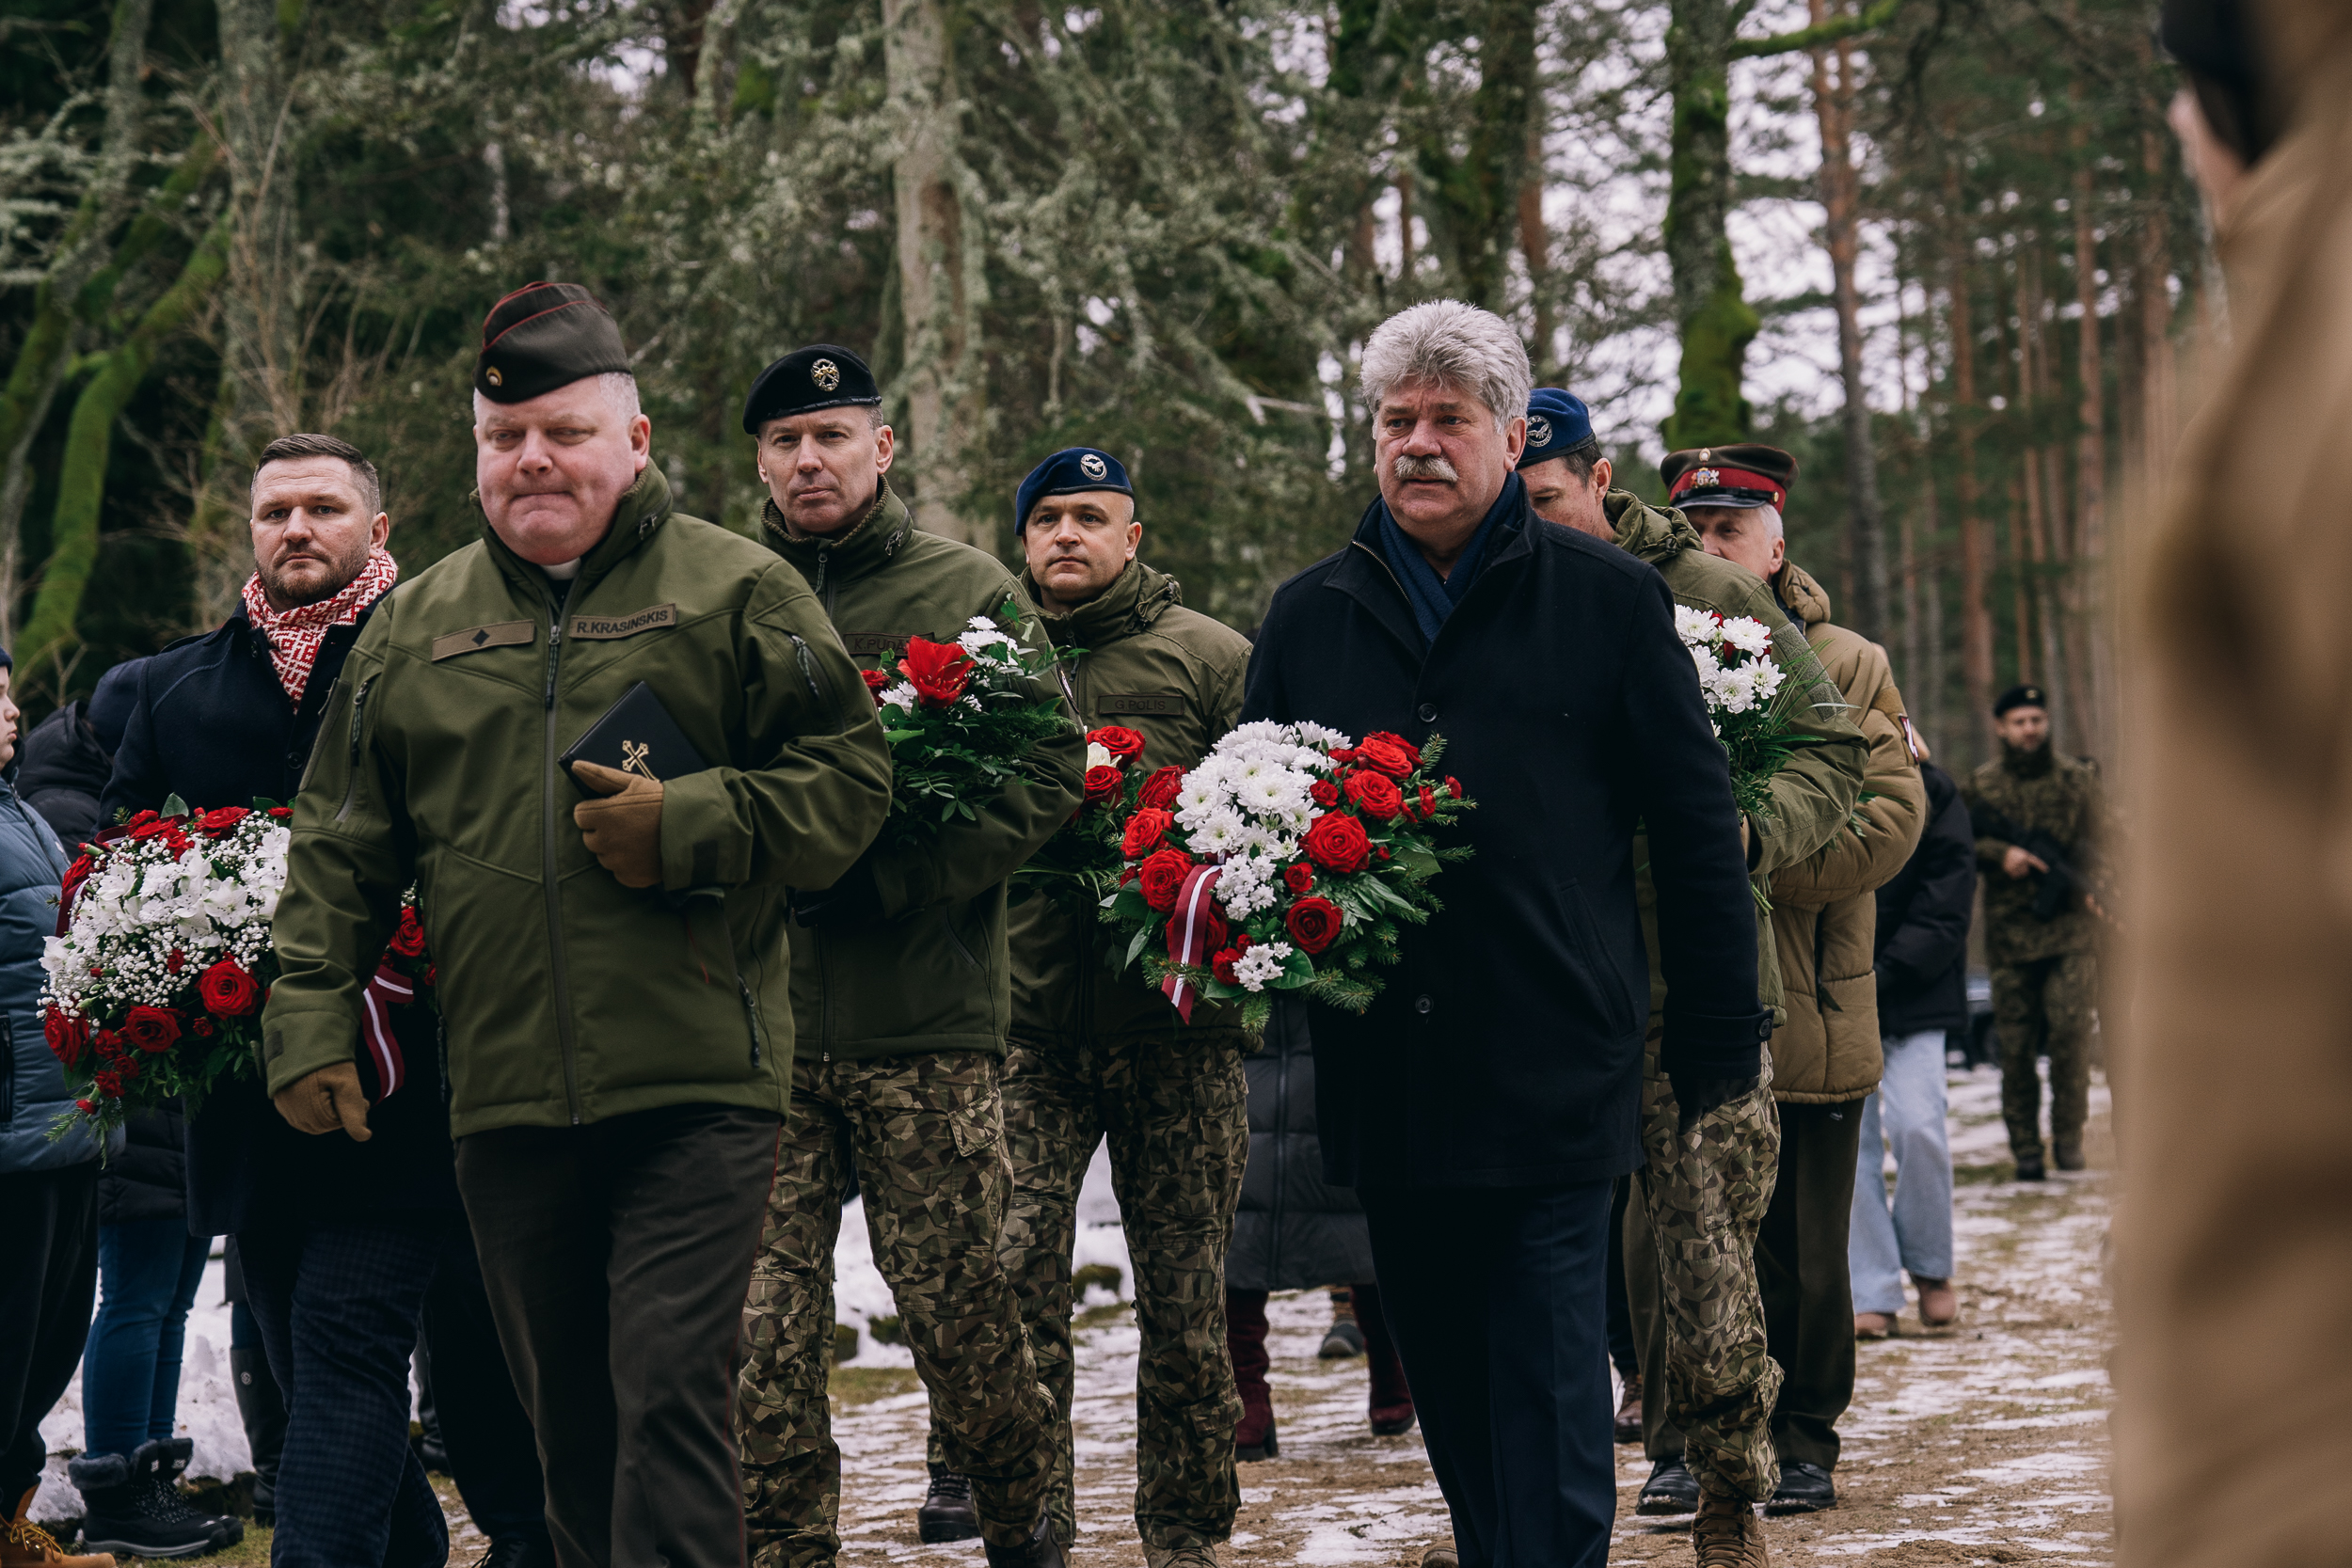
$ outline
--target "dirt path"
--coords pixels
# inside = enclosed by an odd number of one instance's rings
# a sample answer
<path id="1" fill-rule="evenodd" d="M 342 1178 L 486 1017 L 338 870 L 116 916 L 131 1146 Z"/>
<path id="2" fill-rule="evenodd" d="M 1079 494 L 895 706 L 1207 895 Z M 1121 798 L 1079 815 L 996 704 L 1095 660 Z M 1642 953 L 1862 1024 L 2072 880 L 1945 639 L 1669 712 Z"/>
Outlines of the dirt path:
<path id="1" fill-rule="evenodd" d="M 1824 1514 L 1766 1522 L 1774 1562 L 1888 1568 L 1986 1562 L 2108 1563 L 2112 1559 L 2106 1478 L 2108 1318 L 2101 1259 L 2107 1220 L 2107 1178 L 2102 1168 L 2036 1185 L 2010 1182 L 1998 1118 L 1997 1078 L 1989 1070 L 1955 1077 L 1952 1089 L 1963 1318 L 1954 1331 L 1904 1337 L 1865 1346 L 1838 1476 L 1843 1506 Z M 1281 1458 L 1243 1468 L 1244 1508 L 1226 1560 L 1236 1563 L 1406 1564 L 1450 1527 L 1417 1434 L 1375 1439 L 1364 1420 L 1364 1363 L 1314 1359 L 1328 1310 L 1319 1292 L 1277 1297 L 1269 1310 Z M 837 1430 L 845 1450 L 843 1561 L 975 1568 L 978 1546 L 923 1547 L 912 1518 L 923 1491 L 924 1400 L 909 1370 L 849 1365 L 836 1371 Z M 1086 1568 L 1134 1568 L 1142 1561 L 1130 1519 L 1136 1330 L 1125 1307 L 1104 1307 L 1082 1318 L 1077 1419 L 1082 1539 L 1073 1558 Z M 1613 1562 L 1689 1562 L 1686 1523 L 1636 1518 L 1630 1507 L 1648 1468 L 1633 1449 L 1620 1449 L 1620 1510 Z M 2093 1167 L 2106 1164 L 2106 1093 L 2094 1090 Z"/>

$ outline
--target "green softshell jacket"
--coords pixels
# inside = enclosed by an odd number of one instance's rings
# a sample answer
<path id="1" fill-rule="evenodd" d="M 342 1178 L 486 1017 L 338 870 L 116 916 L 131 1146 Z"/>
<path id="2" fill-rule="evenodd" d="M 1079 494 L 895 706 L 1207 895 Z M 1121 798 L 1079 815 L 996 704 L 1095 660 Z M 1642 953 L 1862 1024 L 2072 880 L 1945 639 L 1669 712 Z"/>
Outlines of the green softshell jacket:
<path id="1" fill-rule="evenodd" d="M 1015 781 L 969 818 L 952 818 L 922 848 L 897 848 L 886 834 L 865 857 L 880 897 L 880 919 L 795 931 L 791 991 L 800 1054 L 829 1062 L 961 1050 L 1002 1055 L 1009 1025 L 1010 966 L 1007 942 L 1007 879 L 1076 809 L 1082 799 L 1086 744 L 1074 724 L 1065 736 L 1039 745 Z M 1009 598 L 1023 606 L 1025 619 L 1010 630 L 1036 653 L 1049 645 L 1019 584 L 1000 562 L 979 549 L 918 530 L 901 499 L 884 485 L 866 517 L 838 537 L 792 536 L 771 502 L 762 515 L 764 542 L 802 573 L 851 657 L 862 668 L 891 671 L 911 636 L 953 642 L 977 616 L 994 618 Z"/>
<path id="2" fill-rule="evenodd" d="M 830 885 L 870 843 L 887 813 L 889 759 L 870 697 L 803 579 L 753 542 L 673 510 L 661 468 L 648 464 L 565 594 L 489 532 L 401 586 L 377 606 L 337 683 L 294 809 L 287 883 L 272 928 L 282 969 L 263 1018 L 269 1091 L 354 1055 L 366 985 L 393 929 L 403 890 L 416 884 L 447 1033 L 453 1136 L 507 1126 L 578 1124 L 680 1102 L 787 1110 L 792 1030 L 787 971 L 788 885 Z M 665 782 L 660 819 L 661 887 L 626 889 L 586 850 L 571 812 L 583 796 L 556 758 L 639 682 L 646 682 L 710 768 Z"/>
<path id="3" fill-rule="evenodd" d="M 1119 724 L 1143 735 L 1147 746 L 1136 765 L 1148 772 L 1170 765 L 1190 770 L 1238 721 L 1250 646 L 1247 639 L 1212 618 L 1183 607 L 1178 581 L 1135 561 L 1100 596 L 1067 614 L 1044 616 L 1045 630 L 1058 648 L 1085 650 L 1073 668 L 1065 666 L 1069 696 L 1089 730 Z M 1162 993 L 1143 980 L 1140 963 L 1120 974 L 1105 967 L 1104 950 L 1127 940 L 1091 916 L 1041 893 L 1032 892 L 1011 911 L 1012 1038 L 1026 1045 L 1067 1048 L 1124 1037 L 1177 1035 L 1200 1045 L 1255 1050 L 1255 1038 L 1240 1028 L 1236 1008 L 1198 1005 L 1188 1026 Z M 1025 573 L 1023 585 L 1035 598 L 1035 581 Z"/>
<path id="4" fill-rule="evenodd" d="M 1748 818 L 1751 879 L 1760 893 L 1781 867 L 1803 862 L 1829 842 L 1849 819 L 1862 788 L 1867 751 L 1864 736 L 1805 641 L 1804 631 L 1781 610 L 1765 581 L 1733 562 L 1706 553 L 1696 531 L 1679 510 L 1652 508 L 1629 492 L 1612 489 L 1604 499 L 1604 514 L 1614 526 L 1616 545 L 1658 569 L 1677 604 L 1731 618 L 1745 616 L 1760 621 L 1772 631 L 1775 654 L 1790 680 L 1813 688 L 1813 701 L 1791 705 L 1795 749 L 1771 785 L 1772 816 Z M 1652 1034 L 1665 1009 L 1665 990 L 1657 942 L 1654 895 L 1645 842 L 1636 845 L 1637 890 L 1650 961 Z M 1759 1006 L 1773 1008 L 1776 1024 L 1785 1022 L 1782 980 L 1770 919 L 1757 918 Z"/>
<path id="5" fill-rule="evenodd" d="M 2087 873 L 2098 863 L 2106 825 L 2100 776 L 2090 762 L 2062 755 L 2047 745 L 2024 759 L 2008 753 L 1979 765 L 1963 787 L 1963 797 L 1971 806 L 1991 805 L 2023 829 L 2045 831 L 2074 852 L 2068 857 L 2077 873 Z M 2011 879 L 2003 868 L 2009 842 L 1989 836 L 1977 839 L 1977 856 L 1982 875 L 1985 952 L 1991 965 L 2019 964 L 2065 954 L 2095 952 L 2099 942 L 2095 918 L 2076 900 L 2049 921 L 2038 920 L 2032 910 L 2042 879 L 2035 875 Z"/>

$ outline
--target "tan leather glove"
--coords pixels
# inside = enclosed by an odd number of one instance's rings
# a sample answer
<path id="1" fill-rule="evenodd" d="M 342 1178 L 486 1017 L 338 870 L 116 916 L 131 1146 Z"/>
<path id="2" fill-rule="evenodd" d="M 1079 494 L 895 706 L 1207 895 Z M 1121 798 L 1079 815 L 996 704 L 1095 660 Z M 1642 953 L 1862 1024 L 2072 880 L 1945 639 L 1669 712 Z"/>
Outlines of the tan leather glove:
<path id="1" fill-rule="evenodd" d="M 573 776 L 588 787 L 602 792 L 602 798 L 576 804 L 574 815 L 587 848 L 622 885 L 634 889 L 657 886 L 662 881 L 660 817 L 663 796 L 662 783 L 584 761 L 573 765 Z"/>
<path id="2" fill-rule="evenodd" d="M 355 1062 L 343 1061 L 311 1071 L 274 1096 L 274 1104 L 285 1120 L 297 1131 L 316 1136 L 331 1132 L 339 1127 L 355 1141 L 365 1142 L 373 1135 L 367 1124 L 368 1103 L 362 1092 Z"/>

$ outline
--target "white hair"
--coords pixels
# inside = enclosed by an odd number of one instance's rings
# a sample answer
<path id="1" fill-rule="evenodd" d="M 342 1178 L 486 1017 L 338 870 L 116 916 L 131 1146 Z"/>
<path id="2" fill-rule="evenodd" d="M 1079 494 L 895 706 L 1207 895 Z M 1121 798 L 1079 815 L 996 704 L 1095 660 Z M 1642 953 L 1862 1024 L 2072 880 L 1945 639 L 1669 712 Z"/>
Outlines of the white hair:
<path id="1" fill-rule="evenodd" d="M 1493 412 L 1501 428 L 1525 414 L 1533 382 L 1528 355 L 1515 329 L 1487 310 L 1453 299 L 1439 299 L 1414 306 L 1384 321 L 1367 340 L 1359 375 L 1369 407 L 1376 411 L 1393 388 L 1404 385 L 1450 386 L 1473 395 Z"/>
<path id="2" fill-rule="evenodd" d="M 626 422 L 638 418 L 643 411 L 637 383 L 632 373 L 628 372 L 605 372 L 593 376 L 598 389 L 613 411 Z M 472 393 L 472 416 L 477 426 L 483 422 L 487 409 L 493 405 L 477 390 Z"/>
<path id="3" fill-rule="evenodd" d="M 1778 509 L 1769 504 L 1752 507 L 1730 507 L 1709 504 L 1703 501 L 1685 507 L 1686 515 L 1706 512 L 1737 512 L 1750 515 L 1759 515 L 1771 538 L 1778 539 L 1785 538 L 1784 519 Z"/>

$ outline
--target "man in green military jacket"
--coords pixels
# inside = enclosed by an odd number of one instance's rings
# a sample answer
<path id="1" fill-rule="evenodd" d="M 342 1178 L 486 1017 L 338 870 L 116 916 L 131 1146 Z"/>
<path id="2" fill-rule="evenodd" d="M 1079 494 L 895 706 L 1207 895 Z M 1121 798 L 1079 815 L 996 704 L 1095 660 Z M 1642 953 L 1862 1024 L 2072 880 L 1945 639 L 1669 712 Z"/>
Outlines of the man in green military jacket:
<path id="1" fill-rule="evenodd" d="M 2104 847 L 2105 811 L 2100 777 L 2090 762 L 2059 754 L 2051 744 L 2047 705 L 2041 687 L 2027 683 L 2004 691 L 1994 705 L 2000 754 L 1979 767 L 1962 789 L 1976 823 L 2005 1122 L 2019 1180 L 2045 1180 L 2038 1057 L 2046 1051 L 2050 1061 L 2051 1156 L 2063 1172 L 2085 1168 L 2080 1137 L 2088 1113 L 2090 1037 L 2096 1012 L 2098 927 L 2079 882 L 2044 895 L 2053 869 L 2047 860 L 2009 838 L 2010 832 L 2046 833 L 2068 853 L 2057 875 L 2086 875 Z"/>
<path id="2" fill-rule="evenodd" d="M 738 1384 L 752 1560 L 763 1567 L 832 1563 L 838 1551 L 839 1462 L 827 1405 L 832 1259 L 846 1178 L 855 1170 L 879 1267 L 894 1291 L 906 1338 L 942 1426 L 947 1463 L 972 1481 L 978 1527 L 992 1568 L 1058 1568 L 1061 1559 L 1044 1503 L 1051 1477 L 1053 1402 L 1038 1379 L 1013 1281 L 997 1262 L 1010 1185 L 998 1092 L 1010 1008 L 1006 880 L 1079 806 L 1086 743 L 1076 727 L 1035 749 L 1016 781 L 912 847 L 887 834 L 836 879 L 796 895 L 792 992 L 797 1031 L 790 1112 L 744 1312 L 748 1357 Z M 751 389 L 742 419 L 771 496 L 761 521 L 765 542 L 806 579 L 855 660 L 887 670 L 913 635 L 952 643 L 977 618 L 1023 605 L 1018 582 L 990 555 L 918 530 L 886 480 L 894 443 L 870 371 L 849 350 L 818 343 L 775 360 Z M 1022 609 L 1018 634 L 1037 651 L 1047 646 L 1035 620 Z"/>
<path id="3" fill-rule="evenodd" d="M 1755 1242 L 1773 1189 L 1780 1138 L 1767 1053 L 1760 1053 L 1757 1079 L 1686 1127 L 1676 1085 L 1658 1070 L 1656 1050 L 1669 1001 L 1660 974 L 1647 873 L 1638 879 L 1653 958 L 1650 1034 L 1642 1132 L 1647 1165 L 1632 1179 L 1637 1198 L 1625 1213 L 1625 1263 L 1641 1362 L 1644 1449 L 1656 1467 L 1637 1504 L 1645 1513 L 1676 1513 L 1713 1505 L 1698 1533 L 1749 1530 L 1748 1505 L 1771 1498 L 1779 1477 L 1768 1424 L 1781 1377 L 1768 1352 L 1754 1259 Z M 1582 403 L 1558 388 L 1539 388 L 1531 396 L 1529 446 L 1519 464 L 1536 510 L 1550 520 L 1611 541 L 1659 569 L 1677 605 L 1727 617 L 1753 617 L 1772 630 L 1775 655 L 1803 696 L 1788 705 L 1797 749 L 1772 783 L 1771 813 L 1745 821 L 1751 876 L 1759 892 L 1782 867 L 1804 863 L 1845 826 L 1861 788 L 1866 750 L 1863 736 L 1804 638 L 1758 577 L 1708 552 L 1680 511 L 1652 509 L 1628 491 L 1613 488 Z M 1757 920 L 1759 1002 L 1780 1013 L 1782 986 L 1770 921 Z"/>
<path id="4" fill-rule="evenodd" d="M 1136 970 L 1115 974 L 1104 960 L 1112 940 L 1087 903 L 1036 892 L 1013 911 L 1012 1048 L 1006 1063 L 1003 1106 L 1015 1183 L 1001 1257 L 1018 1285 L 1039 1370 L 1056 1396 L 1057 1449 L 1052 1503 L 1057 1534 L 1073 1539 L 1072 1264 L 1079 1191 L 1096 1147 L 1107 1137 L 1132 1265 L 1142 1346 L 1138 1367 L 1136 1518 L 1149 1568 L 1212 1568 L 1239 1507 L 1232 1433 L 1239 1412 L 1223 1317 L 1222 1268 L 1248 1153 L 1247 1087 L 1240 1056 L 1255 1045 L 1230 1008 L 1198 1007 L 1189 1025 Z M 1076 447 L 1050 455 L 1018 487 L 1014 524 L 1028 559 L 1023 584 L 1041 606 L 1054 644 L 1081 653 L 1067 670 L 1070 698 L 1089 726 L 1126 727 L 1145 740 L 1133 768 L 1190 769 L 1237 721 L 1250 644 L 1239 633 L 1182 605 L 1179 584 L 1136 559 L 1143 531 L 1124 467 L 1106 451 Z"/>
<path id="5" fill-rule="evenodd" d="M 801 577 L 751 542 L 673 510 L 616 325 L 578 285 L 535 284 L 499 302 L 486 320 L 474 381 L 481 536 L 384 598 L 347 658 L 297 800 L 274 942 L 282 968 L 262 1020 L 267 1085 L 290 1123 L 314 1135 L 369 1137 L 354 1057 L 371 982 L 412 885 L 437 968 L 459 1178 L 505 1353 L 545 1458 L 548 1521 L 562 1560 L 580 1564 L 736 1561 L 742 1527 L 728 1381 L 756 1219 L 788 1099 L 793 1026 L 786 968 L 787 885 L 833 882 L 875 836 L 888 809 L 888 752 L 857 673 Z M 568 776 L 558 758 L 641 682 L 667 711 L 702 765 L 658 777 L 581 763 Z"/>

